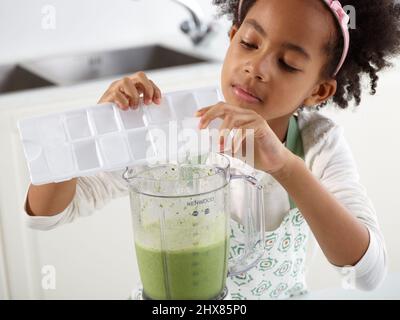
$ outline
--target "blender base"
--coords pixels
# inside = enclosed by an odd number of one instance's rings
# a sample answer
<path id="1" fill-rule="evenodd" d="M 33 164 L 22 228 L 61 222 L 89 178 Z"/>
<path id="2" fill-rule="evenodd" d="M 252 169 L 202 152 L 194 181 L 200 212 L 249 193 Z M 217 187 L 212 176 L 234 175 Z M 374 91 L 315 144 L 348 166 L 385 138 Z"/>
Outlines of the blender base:
<path id="1" fill-rule="evenodd" d="M 143 291 L 143 287 L 142 289 L 141 287 L 133 291 L 131 297 L 130 296 L 129 300 L 151 300 L 150 298 L 146 297 L 146 296 Z M 231 296 L 226 286 L 223 291 L 214 299 L 212 300 L 232 300 Z"/>

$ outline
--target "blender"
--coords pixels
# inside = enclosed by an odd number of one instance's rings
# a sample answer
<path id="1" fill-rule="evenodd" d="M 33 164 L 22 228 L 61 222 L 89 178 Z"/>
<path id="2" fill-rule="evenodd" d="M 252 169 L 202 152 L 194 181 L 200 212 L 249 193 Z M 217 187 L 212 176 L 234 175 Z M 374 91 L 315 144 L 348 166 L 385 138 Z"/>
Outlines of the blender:
<path id="1" fill-rule="evenodd" d="M 228 276 L 245 272 L 254 266 L 264 254 L 264 216 L 263 187 L 254 177 L 236 172 L 231 168 L 229 157 L 221 153 L 210 153 L 177 163 L 144 165 L 126 169 L 123 175 L 129 186 L 136 256 L 143 288 L 136 298 L 163 300 L 192 300 L 225 299 L 229 296 L 225 284 Z M 240 254 L 233 257 L 229 255 L 231 230 L 230 225 L 231 217 L 230 202 L 230 181 L 240 179 L 249 183 L 253 201 L 248 206 L 249 210 L 243 213 L 240 222 L 244 229 Z"/>

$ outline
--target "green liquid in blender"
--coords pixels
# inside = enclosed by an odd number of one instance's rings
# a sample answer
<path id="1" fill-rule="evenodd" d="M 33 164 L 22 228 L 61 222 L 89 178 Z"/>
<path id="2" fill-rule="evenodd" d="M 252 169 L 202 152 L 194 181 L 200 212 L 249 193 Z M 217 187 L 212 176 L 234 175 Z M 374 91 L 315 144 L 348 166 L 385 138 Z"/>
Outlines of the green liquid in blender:
<path id="1" fill-rule="evenodd" d="M 162 251 L 144 247 L 135 242 L 138 265 L 145 295 L 152 299 L 161 300 L 168 299 L 179 300 L 202 299 L 212 299 L 217 297 L 222 291 L 225 286 L 227 274 L 227 263 L 229 240 L 228 239 L 206 246 L 199 246 L 191 248 L 173 251 Z M 164 270 L 164 259 L 167 267 Z M 166 287 L 168 284 L 168 291 Z"/>

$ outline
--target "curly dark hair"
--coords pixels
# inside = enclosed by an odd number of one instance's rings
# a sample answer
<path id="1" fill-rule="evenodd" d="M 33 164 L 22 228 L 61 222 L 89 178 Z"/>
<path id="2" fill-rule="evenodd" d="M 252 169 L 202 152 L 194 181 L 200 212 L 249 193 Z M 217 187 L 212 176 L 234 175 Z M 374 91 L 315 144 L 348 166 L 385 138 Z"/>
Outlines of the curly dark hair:
<path id="1" fill-rule="evenodd" d="M 332 98 L 333 104 L 342 109 L 346 109 L 351 101 L 355 99 L 355 107 L 361 104 L 362 75 L 368 76 L 371 95 L 375 95 L 379 78 L 378 73 L 384 69 L 393 66 L 390 60 L 400 53 L 400 3 L 396 3 L 396 0 L 341 0 L 343 7 L 348 5 L 356 8 L 356 29 L 350 29 L 350 47 L 345 63 L 335 78 L 337 82 L 337 91 Z M 327 62 L 321 71 L 321 78 L 330 78 L 334 72 L 340 60 L 344 44 L 338 22 L 336 35 L 326 44 Z M 238 13 L 239 0 L 213 0 L 213 4 L 219 7 L 219 16 L 227 15 L 228 19 L 232 20 L 232 24 L 239 27 L 250 9 L 257 0 L 244 0 L 240 18 Z M 316 107 L 318 109 L 327 105 L 328 100 Z"/>

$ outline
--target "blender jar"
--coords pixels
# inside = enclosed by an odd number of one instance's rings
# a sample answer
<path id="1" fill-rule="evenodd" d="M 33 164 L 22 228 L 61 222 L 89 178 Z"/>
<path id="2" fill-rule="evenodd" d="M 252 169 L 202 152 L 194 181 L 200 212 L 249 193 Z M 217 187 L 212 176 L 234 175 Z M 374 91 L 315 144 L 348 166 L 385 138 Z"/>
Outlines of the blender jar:
<path id="1" fill-rule="evenodd" d="M 264 252 L 263 241 L 264 228 L 262 188 L 253 177 L 231 174 L 229 158 L 221 154 L 210 153 L 205 160 L 189 161 L 177 164 L 160 164 L 143 166 L 125 170 L 124 177 L 129 184 L 136 254 L 145 298 L 156 299 L 215 299 L 224 291 L 227 275 L 244 272 L 256 264 Z M 231 179 L 245 179 L 256 189 L 256 209 L 252 212 L 247 212 L 245 218 L 244 249 L 241 255 L 228 260 L 230 231 L 230 183 Z"/>

